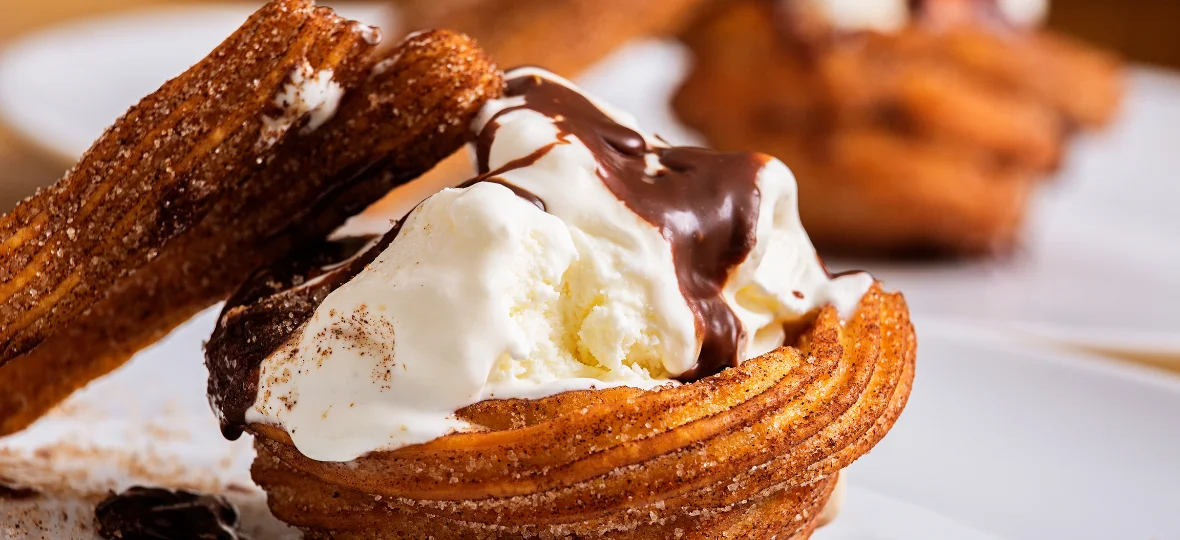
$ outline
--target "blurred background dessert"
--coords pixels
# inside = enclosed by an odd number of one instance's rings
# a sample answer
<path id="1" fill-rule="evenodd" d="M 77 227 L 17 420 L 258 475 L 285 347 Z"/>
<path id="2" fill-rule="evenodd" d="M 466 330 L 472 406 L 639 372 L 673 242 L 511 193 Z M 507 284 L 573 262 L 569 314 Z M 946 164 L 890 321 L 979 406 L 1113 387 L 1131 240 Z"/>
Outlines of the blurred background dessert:
<path id="1" fill-rule="evenodd" d="M 1106 125 L 1114 114 L 1121 94 L 1121 71 L 1114 56 L 1037 27 L 1046 7 L 1045 1 L 889 0 L 856 3 L 833 0 L 741 0 L 716 3 L 682 34 L 694 54 L 695 65 L 673 103 L 682 121 L 702 132 L 710 145 L 724 149 L 747 147 L 769 152 L 790 163 L 799 179 L 801 197 L 809 203 L 802 216 L 821 250 L 860 254 L 938 253 L 975 254 L 1008 250 L 1016 243 L 1026 204 L 1037 182 L 1056 169 L 1074 132 Z"/>
<path id="2" fill-rule="evenodd" d="M 468 34 L 504 66 L 537 65 L 564 76 L 574 76 L 621 46 L 639 37 L 674 33 L 685 23 L 702 0 L 437 0 L 394 0 L 401 13 L 401 26 L 406 29 L 447 28 Z"/>

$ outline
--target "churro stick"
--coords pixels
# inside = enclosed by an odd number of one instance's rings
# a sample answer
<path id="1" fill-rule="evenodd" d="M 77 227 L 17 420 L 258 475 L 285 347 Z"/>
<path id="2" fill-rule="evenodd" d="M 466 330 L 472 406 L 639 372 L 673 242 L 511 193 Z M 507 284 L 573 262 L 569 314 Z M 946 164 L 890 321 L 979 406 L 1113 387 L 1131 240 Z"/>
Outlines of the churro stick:
<path id="1" fill-rule="evenodd" d="M 364 38 L 367 28 L 338 18 L 328 10 L 315 9 L 310 0 L 275 0 L 261 9 L 205 59 L 134 106 L 107 131 L 60 182 L 19 204 L 13 212 L 0 219 L 0 363 L 26 353 L 100 301 L 109 287 L 156 259 L 167 242 L 199 222 L 223 197 L 232 196 L 253 169 L 273 155 L 275 143 L 281 141 L 299 117 L 268 123 L 266 115 L 294 74 L 328 74 L 338 87 L 353 87 L 364 73 L 354 66 L 371 46 Z"/>
<path id="2" fill-rule="evenodd" d="M 270 262 L 307 238 L 319 239 L 394 186 L 424 172 L 466 142 L 468 123 L 486 99 L 501 92 L 500 74 L 482 52 L 466 37 L 446 31 L 420 33 L 390 52 L 384 59 L 358 60 L 363 82 L 344 96 L 334 117 L 310 133 L 297 121 L 260 162 L 234 164 L 247 170 L 232 190 L 222 192 L 200 221 L 193 220 L 134 272 L 114 272 L 126 277 L 95 286 L 96 299 L 85 313 L 66 324 L 58 324 L 40 346 L 0 366 L 0 435 L 19 430 L 73 391 L 125 362 L 130 356 L 204 308 L 228 296 L 254 268 Z M 74 219 L 70 212 L 42 225 L 51 226 Z M 158 202 L 157 212 L 172 205 L 169 198 Z M 216 185 L 226 177 L 210 174 L 209 180 Z"/>

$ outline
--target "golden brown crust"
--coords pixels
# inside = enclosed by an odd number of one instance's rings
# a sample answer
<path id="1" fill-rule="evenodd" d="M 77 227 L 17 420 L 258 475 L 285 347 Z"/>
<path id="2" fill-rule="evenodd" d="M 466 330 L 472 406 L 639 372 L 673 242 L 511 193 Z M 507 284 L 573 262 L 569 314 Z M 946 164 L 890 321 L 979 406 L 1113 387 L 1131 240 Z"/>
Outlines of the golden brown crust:
<path id="1" fill-rule="evenodd" d="M 471 35 L 503 66 L 538 65 L 563 76 L 574 76 L 627 42 L 638 38 L 675 32 L 704 0 L 564 0 L 555 2 L 550 0 L 396 0 L 402 8 L 404 26 L 411 30 L 422 28 L 449 28 Z"/>
<path id="2" fill-rule="evenodd" d="M 916 24 L 894 33 L 805 34 L 765 0 L 718 2 L 682 37 L 695 54 L 694 67 L 673 101 L 678 116 L 721 150 L 756 149 L 779 157 L 794 170 L 800 187 L 802 221 L 818 247 L 826 251 L 884 254 L 915 251 L 987 253 L 1008 249 L 1016 240 L 1027 200 L 1038 179 L 1055 170 L 1076 127 L 1100 127 L 1113 117 L 1122 92 L 1120 66 L 1114 58 L 1050 33 L 969 25 L 938 31 Z"/>
<path id="3" fill-rule="evenodd" d="M 824 309 L 796 347 L 786 347 L 694 383 L 652 391 L 624 388 L 566 393 L 539 400 L 484 401 L 458 413 L 488 431 L 448 435 L 422 445 L 369 454 L 347 464 L 315 462 L 299 454 L 281 429 L 253 424 L 259 456 L 253 468 L 254 479 L 268 491 L 275 515 L 313 534 L 337 537 L 394 538 L 430 534 L 436 538 L 601 536 L 617 538 L 669 538 L 678 530 L 687 538 L 715 537 L 721 533 L 806 538 L 834 486 L 835 473 L 869 450 L 888 431 L 906 403 L 913 375 L 916 341 L 903 298 L 874 287 L 863 299 L 854 318 L 843 324 L 832 308 Z"/>
<path id="4" fill-rule="evenodd" d="M 53 186 L 22 202 L 15 210 L 0 220 L 0 362 L 28 352 L 56 329 L 65 326 L 99 300 L 110 284 L 127 276 L 156 257 L 161 246 L 201 219 L 224 194 L 236 188 L 251 169 L 244 165 L 269 156 L 272 149 L 256 144 L 262 138 L 264 114 L 292 72 L 306 60 L 315 68 L 341 71 L 340 83 L 354 86 L 358 74 L 346 68 L 370 47 L 350 24 L 327 11 L 315 9 L 310 1 L 287 0 L 272 2 L 260 10 L 208 57 L 143 100 L 110 127 L 65 177 Z"/>
<path id="5" fill-rule="evenodd" d="M 274 2 L 264 8 L 210 57 L 142 102 L 112 128 L 62 182 L 27 201 L 1 222 L 6 253 L 28 255 L 0 261 L 0 287 L 8 294 L 0 304 L 7 363 L 0 365 L 0 435 L 18 431 L 92 378 L 105 374 L 200 310 L 226 297 L 253 269 L 266 264 L 306 238 L 321 238 L 394 186 L 422 173 L 467 142 L 469 122 L 485 101 L 501 92 L 502 80 L 494 64 L 466 37 L 448 32 L 421 33 L 381 57 L 368 56 L 364 29 L 304 2 Z M 227 110 L 218 109 L 201 89 L 254 87 L 253 79 L 283 81 L 305 58 L 315 69 L 333 65 L 335 79 L 348 90 L 330 122 L 307 134 L 296 125 L 270 149 L 258 146 L 261 119 L 274 94 L 257 99 L 258 107 L 231 100 Z M 241 40 L 289 27 L 296 16 L 323 22 L 302 39 L 323 44 L 277 51 L 237 46 Z M 154 104 L 182 99 L 187 104 L 170 115 Z M 187 182 L 183 197 L 165 188 L 173 178 Z M 21 308 L 31 305 L 41 316 L 24 325 Z M 43 280 L 71 293 L 43 296 Z M 138 236 L 106 232 L 126 225 L 146 232 Z M 40 268 L 43 275 L 27 281 L 27 268 Z M 183 146 L 190 154 L 183 164 L 167 157 L 181 155 Z M 120 174 L 96 174 L 99 164 Z M 238 66 L 229 72 L 205 65 Z M 110 188 L 101 199 L 94 194 L 99 187 Z M 184 205 L 202 210 L 174 211 Z M 138 157 L 146 149 L 151 159 Z"/>

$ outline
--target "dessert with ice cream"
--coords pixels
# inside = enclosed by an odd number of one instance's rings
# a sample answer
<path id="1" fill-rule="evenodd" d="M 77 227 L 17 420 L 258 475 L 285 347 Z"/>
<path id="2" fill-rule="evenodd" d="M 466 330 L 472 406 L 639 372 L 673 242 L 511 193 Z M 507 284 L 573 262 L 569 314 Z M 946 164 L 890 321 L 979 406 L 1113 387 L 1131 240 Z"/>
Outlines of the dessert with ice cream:
<path id="1" fill-rule="evenodd" d="M 799 224 L 795 186 L 789 170 L 774 158 L 746 153 L 722 154 L 697 148 L 673 148 L 639 132 L 632 119 L 579 93 L 567 80 L 528 67 L 509 73 L 507 97 L 489 102 L 475 122 L 480 175 L 463 187 L 446 189 L 424 201 L 368 253 L 373 261 L 325 297 L 304 325 L 260 361 L 258 395 L 246 412 L 221 410 L 227 421 L 271 423 L 285 427 L 302 453 L 319 460 L 344 461 L 374 451 L 421 443 L 464 427 L 453 412 L 483 399 L 546 396 L 565 390 L 628 386 L 650 388 L 671 382 L 696 380 L 784 345 L 785 332 L 830 303 L 847 318 L 873 281 L 866 273 L 830 278 Z M 223 340 L 213 340 L 214 363 L 236 355 L 217 356 Z"/>
<path id="2" fill-rule="evenodd" d="M 882 437 L 903 405 L 912 373 L 913 336 L 899 295 L 883 293 L 867 273 L 832 276 L 819 260 L 799 220 L 797 191 L 789 168 L 766 155 L 671 146 L 643 132 L 630 116 L 585 94 L 567 80 L 533 67 L 507 72 L 505 96 L 488 102 L 472 124 L 476 177 L 425 199 L 381 238 L 330 239 L 260 272 L 228 303 L 207 349 L 211 402 L 231 438 L 245 430 L 259 437 L 255 477 L 269 491 L 275 514 L 305 530 L 395 537 L 429 532 L 438 538 L 569 533 L 657 537 L 677 529 L 704 534 L 764 527 L 798 534 L 815 527 L 840 469 Z M 365 520 L 343 520 L 338 512 L 364 498 Z M 802 452 L 809 435 L 830 440 L 819 454 Z M 319 498 L 325 489 L 351 497 Z M 868 431 L 841 430 L 845 421 Z"/>

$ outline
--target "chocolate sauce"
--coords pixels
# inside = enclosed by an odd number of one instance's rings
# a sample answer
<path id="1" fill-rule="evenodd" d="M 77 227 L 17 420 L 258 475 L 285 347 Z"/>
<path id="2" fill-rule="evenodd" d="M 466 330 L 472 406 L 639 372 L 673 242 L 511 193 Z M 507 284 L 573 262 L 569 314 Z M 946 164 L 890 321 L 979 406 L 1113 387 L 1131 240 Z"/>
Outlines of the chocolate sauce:
<path id="1" fill-rule="evenodd" d="M 754 153 L 721 153 L 699 148 L 650 146 L 640 134 L 610 118 L 583 95 L 563 85 L 537 76 L 524 75 L 507 81 L 506 97 L 524 97 L 524 105 L 505 109 L 492 118 L 477 138 L 477 158 L 480 172 L 488 175 L 490 146 L 495 137 L 496 118 L 509 112 L 526 108 L 551 118 L 559 131 L 559 145 L 572 136 L 588 147 L 599 163 L 598 174 L 609 190 L 641 218 L 655 226 L 671 245 L 680 290 L 693 313 L 701 348 L 695 367 L 677 378 L 686 381 L 700 379 L 739 363 L 745 332 L 738 318 L 720 294 L 733 268 L 742 262 L 754 246 L 760 197 L 755 178 L 766 161 Z M 549 144 L 542 153 L 502 166 L 495 175 L 534 163 L 554 146 Z M 663 168 L 653 175 L 647 175 L 646 155 L 655 154 Z"/>
<path id="2" fill-rule="evenodd" d="M 534 164 L 551 150 L 557 143 L 550 143 L 523 157 L 512 160 L 495 171 L 486 171 L 486 161 L 480 161 L 480 175 L 458 186 L 460 188 L 466 188 L 480 182 L 490 182 L 505 186 L 511 190 L 519 197 L 533 204 L 543 211 L 548 211 L 545 203 L 536 195 L 520 187 L 503 180 L 500 176 L 505 172 L 530 166 Z M 486 159 L 486 153 L 488 149 L 484 149 L 484 158 L 480 159 Z"/>
<path id="3" fill-rule="evenodd" d="M 227 302 L 212 336 L 206 346 L 206 364 L 209 370 L 208 391 L 212 403 L 219 409 L 223 435 L 229 439 L 236 439 L 242 434 L 246 411 L 254 402 L 258 392 L 259 368 L 263 360 L 287 340 L 313 315 L 315 310 L 328 294 L 351 279 L 384 250 L 400 230 L 400 223 L 382 237 L 356 237 L 307 245 L 269 267 L 255 272 Z"/>
<path id="4" fill-rule="evenodd" d="M 239 523 L 239 513 L 232 503 L 220 496 L 137 486 L 117 495 L 113 494 L 98 504 L 94 510 L 99 534 L 105 539 L 138 540 L 237 540 L 246 538 L 237 530 Z"/>

